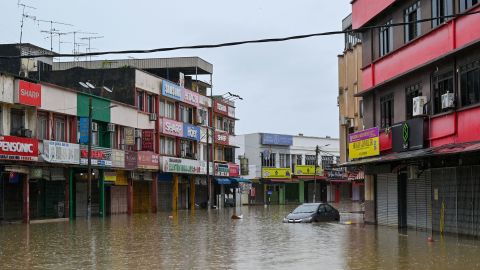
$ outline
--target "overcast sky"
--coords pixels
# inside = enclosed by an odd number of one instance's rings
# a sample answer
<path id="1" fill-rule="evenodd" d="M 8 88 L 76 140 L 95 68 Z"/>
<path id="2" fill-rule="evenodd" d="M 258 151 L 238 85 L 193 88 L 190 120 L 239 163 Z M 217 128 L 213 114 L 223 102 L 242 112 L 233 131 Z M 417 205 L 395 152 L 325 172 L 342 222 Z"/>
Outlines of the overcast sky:
<path id="1" fill-rule="evenodd" d="M 79 1 L 51 0 L 22 0 L 25 4 L 36 6 L 37 10 L 27 10 L 27 13 L 44 20 L 63 22 L 76 25 L 72 27 L 57 25 L 53 27 L 64 32 L 78 30 L 98 33 L 105 38 L 92 41 L 92 47 L 101 50 L 147 49 L 173 46 L 202 44 L 287 36 L 336 30 L 341 30 L 341 21 L 350 11 L 350 1 L 300 0 L 296 1 L 258 0 L 229 1 L 223 0 L 176 0 L 172 1 L 152 0 L 83 0 Z M 221 94 L 229 91 L 240 95 L 245 99 L 237 104 L 237 134 L 264 132 L 338 137 L 338 112 L 337 101 L 338 85 L 337 56 L 343 50 L 343 36 L 309 38 L 305 40 L 204 50 L 187 50 L 146 55 L 131 55 L 136 58 L 186 56 L 199 56 L 214 65 L 214 94 Z M 2 15 L 0 21 L 2 28 L 0 43 L 19 43 L 21 10 L 17 5 L 17 0 L 1 0 Z M 50 30 L 51 25 L 25 20 L 23 40 L 50 49 L 50 42 L 40 30 Z M 72 52 L 73 44 L 67 43 L 61 45 L 64 53 Z M 73 42 L 73 36 L 63 36 L 62 41 Z M 58 40 L 54 38 L 54 50 L 58 52 Z M 118 56 L 103 56 L 95 59 L 111 59 Z"/>

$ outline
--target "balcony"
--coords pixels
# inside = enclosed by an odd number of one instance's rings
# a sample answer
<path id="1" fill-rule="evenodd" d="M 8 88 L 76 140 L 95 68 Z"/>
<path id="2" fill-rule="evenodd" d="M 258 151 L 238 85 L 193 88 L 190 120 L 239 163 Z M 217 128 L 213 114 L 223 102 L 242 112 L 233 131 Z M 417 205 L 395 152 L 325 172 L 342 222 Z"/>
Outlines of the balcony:
<path id="1" fill-rule="evenodd" d="M 456 50 L 460 49 L 480 40 L 480 31 L 478 31 L 478 25 L 480 25 L 480 16 L 476 15 L 467 15 L 469 16 L 460 17 L 450 21 L 434 29 L 426 34 L 383 57 L 375 61 L 369 66 L 364 68 L 362 72 L 363 86 L 360 94 L 372 89 L 372 88 L 429 63 L 439 59 Z M 363 0 L 354 2 L 365 2 L 369 3 L 374 1 Z M 471 12 L 479 11 L 480 7 L 478 7 Z M 390 2 L 388 1 L 378 1 L 381 2 Z"/>
<path id="2" fill-rule="evenodd" d="M 429 138 L 431 147 L 435 147 L 455 143 L 460 143 L 471 142 L 480 140 L 480 119 L 478 116 L 480 113 L 480 106 L 473 107 L 450 113 L 432 117 L 431 121 Z"/>
<path id="3" fill-rule="evenodd" d="M 354 29 L 360 28 L 396 1 L 397 0 L 352 0 L 352 11 L 353 9 L 352 16 L 353 14 L 352 21 L 352 25 Z"/>

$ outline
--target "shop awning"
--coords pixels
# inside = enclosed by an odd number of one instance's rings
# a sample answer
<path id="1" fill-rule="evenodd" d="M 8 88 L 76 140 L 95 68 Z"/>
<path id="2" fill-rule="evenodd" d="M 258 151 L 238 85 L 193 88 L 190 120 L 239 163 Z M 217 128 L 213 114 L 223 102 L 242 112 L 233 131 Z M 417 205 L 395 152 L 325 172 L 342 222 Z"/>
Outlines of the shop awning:
<path id="1" fill-rule="evenodd" d="M 231 177 L 230 180 L 235 183 L 252 183 L 252 181 L 244 178 L 238 177 Z"/>
<path id="2" fill-rule="evenodd" d="M 227 185 L 232 184 L 232 181 L 228 178 L 216 178 L 217 183 L 221 185 Z"/>

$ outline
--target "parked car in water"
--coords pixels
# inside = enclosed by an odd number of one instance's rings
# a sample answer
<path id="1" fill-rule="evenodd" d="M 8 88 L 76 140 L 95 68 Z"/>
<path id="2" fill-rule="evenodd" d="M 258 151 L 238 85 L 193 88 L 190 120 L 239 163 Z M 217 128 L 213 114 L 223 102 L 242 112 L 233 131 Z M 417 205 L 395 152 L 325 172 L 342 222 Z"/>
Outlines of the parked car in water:
<path id="1" fill-rule="evenodd" d="M 339 211 L 327 203 L 304 203 L 295 209 L 283 219 L 283 223 L 306 223 L 328 221 L 340 221 L 340 216 Z"/>

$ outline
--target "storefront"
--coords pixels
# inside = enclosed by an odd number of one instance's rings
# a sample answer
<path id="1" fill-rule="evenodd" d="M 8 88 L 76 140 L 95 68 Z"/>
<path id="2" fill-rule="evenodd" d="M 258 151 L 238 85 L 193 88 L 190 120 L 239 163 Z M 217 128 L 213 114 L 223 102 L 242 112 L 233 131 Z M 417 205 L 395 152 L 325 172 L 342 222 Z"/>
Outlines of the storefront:
<path id="1" fill-rule="evenodd" d="M 158 203 L 157 196 L 158 196 L 157 173 L 159 169 L 159 155 L 152 152 L 144 151 L 137 152 L 137 170 L 130 173 L 133 181 L 133 213 L 141 213 L 156 212 Z"/>
<path id="2" fill-rule="evenodd" d="M 285 194 L 286 184 L 293 183 L 292 176 L 292 172 L 291 168 L 262 168 L 262 179 L 264 195 L 264 204 L 285 204 Z"/>

